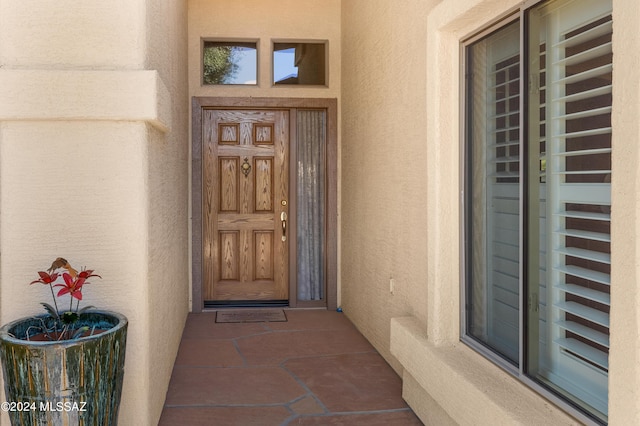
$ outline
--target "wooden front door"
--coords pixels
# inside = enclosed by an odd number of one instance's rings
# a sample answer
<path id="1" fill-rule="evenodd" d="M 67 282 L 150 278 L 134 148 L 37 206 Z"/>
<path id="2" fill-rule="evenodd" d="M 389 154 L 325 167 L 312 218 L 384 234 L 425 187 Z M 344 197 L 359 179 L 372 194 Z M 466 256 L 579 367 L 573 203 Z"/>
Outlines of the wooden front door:
<path id="1" fill-rule="evenodd" d="M 288 189 L 289 112 L 273 110 L 205 110 L 203 120 L 203 297 L 205 301 L 221 302 L 234 301 L 264 301 L 287 300 L 289 296 L 287 219 L 289 214 Z"/>

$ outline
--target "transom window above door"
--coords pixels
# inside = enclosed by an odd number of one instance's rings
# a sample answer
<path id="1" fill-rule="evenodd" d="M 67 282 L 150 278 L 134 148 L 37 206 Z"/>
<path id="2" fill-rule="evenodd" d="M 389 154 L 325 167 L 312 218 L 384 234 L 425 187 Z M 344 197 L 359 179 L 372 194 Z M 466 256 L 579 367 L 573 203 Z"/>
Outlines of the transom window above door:
<path id="1" fill-rule="evenodd" d="M 292 40 L 272 42 L 271 67 L 258 66 L 260 62 L 259 47 L 261 43 L 257 40 L 205 40 L 202 43 L 201 81 L 203 85 L 237 85 L 258 86 L 260 81 L 264 82 L 267 78 L 264 72 L 271 71 L 269 78 L 272 86 L 318 86 L 327 87 L 328 48 L 328 41 L 303 41 Z"/>
<path id="2" fill-rule="evenodd" d="M 239 84 L 250 85 L 257 85 L 257 42 L 209 41 L 204 41 L 203 48 L 203 76 L 202 80 L 204 85 L 235 85 Z"/>
<path id="3" fill-rule="evenodd" d="M 326 46 L 325 42 L 311 43 L 285 42 L 277 42 L 273 44 L 273 85 L 326 85 Z"/>

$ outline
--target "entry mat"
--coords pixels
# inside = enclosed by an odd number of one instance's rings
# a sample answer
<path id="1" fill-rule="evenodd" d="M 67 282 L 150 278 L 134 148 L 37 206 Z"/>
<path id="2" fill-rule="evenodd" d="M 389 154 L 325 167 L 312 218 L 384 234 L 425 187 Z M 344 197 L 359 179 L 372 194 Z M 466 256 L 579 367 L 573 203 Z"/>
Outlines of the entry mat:
<path id="1" fill-rule="evenodd" d="M 286 313 L 281 309 L 262 309 L 246 310 L 225 310 L 216 312 L 216 323 L 236 323 L 259 322 L 287 322 Z"/>

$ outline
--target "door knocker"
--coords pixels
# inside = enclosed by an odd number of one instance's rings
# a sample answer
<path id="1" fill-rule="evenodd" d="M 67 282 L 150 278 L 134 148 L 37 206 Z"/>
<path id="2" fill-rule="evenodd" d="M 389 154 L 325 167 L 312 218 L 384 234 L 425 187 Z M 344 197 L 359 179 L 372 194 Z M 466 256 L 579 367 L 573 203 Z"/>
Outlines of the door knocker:
<path id="1" fill-rule="evenodd" d="M 243 164 L 241 166 L 241 170 L 242 172 L 245 176 L 246 177 L 248 176 L 251 170 L 251 166 L 247 157 L 245 157 L 244 160 Z"/>

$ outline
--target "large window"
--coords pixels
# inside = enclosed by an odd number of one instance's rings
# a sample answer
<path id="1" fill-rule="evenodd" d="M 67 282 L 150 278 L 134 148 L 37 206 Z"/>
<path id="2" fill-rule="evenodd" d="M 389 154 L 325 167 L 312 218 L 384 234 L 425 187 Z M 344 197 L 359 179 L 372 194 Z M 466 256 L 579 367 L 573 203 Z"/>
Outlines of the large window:
<path id="1" fill-rule="evenodd" d="M 511 17 L 499 25 L 469 40 L 465 46 L 465 278 L 464 340 L 505 366 L 520 378 L 598 422 L 607 422 L 610 282 L 611 137 L 612 31 L 611 0 L 557 0 L 542 2 Z"/>

